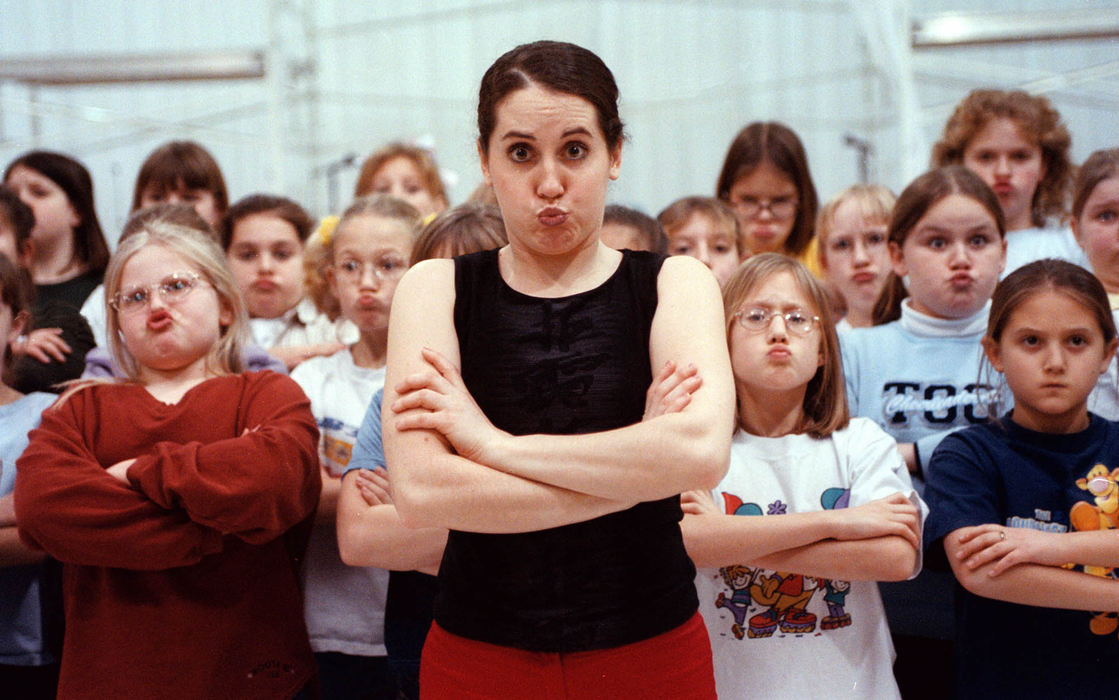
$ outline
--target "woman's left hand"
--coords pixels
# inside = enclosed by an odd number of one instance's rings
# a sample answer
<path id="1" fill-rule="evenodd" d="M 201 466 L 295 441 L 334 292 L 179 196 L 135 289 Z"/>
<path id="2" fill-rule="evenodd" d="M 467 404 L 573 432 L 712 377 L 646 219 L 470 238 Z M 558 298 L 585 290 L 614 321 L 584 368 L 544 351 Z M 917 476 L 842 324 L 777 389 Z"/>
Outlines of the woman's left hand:
<path id="1" fill-rule="evenodd" d="M 1053 561 L 1053 537 L 1058 535 L 1028 528 L 1014 528 L 991 524 L 963 528 L 958 536 L 960 547 L 957 555 L 971 571 L 991 563 L 988 576 L 995 577 L 1017 564 L 1032 563 L 1053 566 L 1062 566 L 1067 562 Z"/>
<path id="2" fill-rule="evenodd" d="M 424 347 L 421 355 L 431 370 L 405 377 L 395 388 L 397 396 L 390 409 L 396 414 L 395 427 L 400 431 L 421 429 L 434 430 L 443 435 L 459 456 L 484 465 L 483 454 L 488 445 L 503 435 L 485 416 L 467 389 L 457 368 L 438 352 Z"/>

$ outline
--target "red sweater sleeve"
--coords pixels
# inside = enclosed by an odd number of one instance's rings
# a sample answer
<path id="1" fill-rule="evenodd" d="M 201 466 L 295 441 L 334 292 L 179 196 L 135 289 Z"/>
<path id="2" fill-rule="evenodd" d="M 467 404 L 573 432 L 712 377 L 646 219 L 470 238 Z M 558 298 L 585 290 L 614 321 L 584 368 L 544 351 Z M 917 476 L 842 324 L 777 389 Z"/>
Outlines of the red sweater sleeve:
<path id="1" fill-rule="evenodd" d="M 275 538 L 314 513 L 321 487 L 317 449 L 318 432 L 309 401 L 297 384 L 284 375 L 266 372 L 249 374 L 239 398 L 238 423 L 244 432 L 236 437 L 206 443 L 158 442 L 149 453 L 139 457 L 127 472 L 130 482 L 155 503 L 167 509 L 183 509 L 191 520 L 258 545 Z"/>
<path id="2" fill-rule="evenodd" d="M 82 389 L 59 406 L 45 410 L 39 427 L 30 433 L 30 443 L 19 460 L 14 495 L 19 532 L 23 541 L 66 563 L 145 570 L 157 570 L 194 564 L 207 555 L 221 550 L 221 533 L 191 521 L 180 511 L 168 511 L 108 474 L 89 448 L 79 420 L 90 392 Z"/>

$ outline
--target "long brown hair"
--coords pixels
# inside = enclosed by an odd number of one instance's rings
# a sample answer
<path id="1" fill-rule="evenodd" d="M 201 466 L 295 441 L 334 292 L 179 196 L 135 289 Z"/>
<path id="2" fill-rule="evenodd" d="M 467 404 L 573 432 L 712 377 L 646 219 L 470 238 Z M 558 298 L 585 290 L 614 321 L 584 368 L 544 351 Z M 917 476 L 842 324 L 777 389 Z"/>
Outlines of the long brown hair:
<path id="1" fill-rule="evenodd" d="M 821 330 L 821 351 L 824 361 L 808 383 L 803 402 L 803 421 L 796 431 L 818 438 L 826 437 L 835 431 L 846 427 L 850 419 L 840 355 L 840 348 L 831 313 L 827 292 L 811 272 L 799 261 L 777 253 L 765 253 L 751 257 L 738 268 L 725 287 L 723 294 L 726 336 L 729 345 L 735 317 L 741 305 L 754 289 L 775 274 L 786 272 L 792 276 L 796 285 L 812 300 Z"/>
<path id="2" fill-rule="evenodd" d="M 933 206 L 950 195 L 959 194 L 972 198 L 984 207 L 994 219 L 1001 240 L 1005 237 L 1005 219 L 996 195 L 979 176 L 962 166 L 954 165 L 929 171 L 916 179 L 898 196 L 888 228 L 888 241 L 901 249 L 910 233 Z M 872 311 L 874 325 L 881 325 L 901 318 L 901 302 L 909 295 L 900 277 L 892 271 Z"/>
<path id="3" fill-rule="evenodd" d="M 796 257 L 807 248 L 813 238 L 818 206 L 818 196 L 811 176 L 803 143 L 793 130 L 780 122 L 754 122 L 741 129 L 729 147 L 716 186 L 716 197 L 731 206 L 730 191 L 736 182 L 764 163 L 770 164 L 792 181 L 797 192 L 798 200 L 797 212 L 789 235 L 784 245 L 785 252 Z"/>

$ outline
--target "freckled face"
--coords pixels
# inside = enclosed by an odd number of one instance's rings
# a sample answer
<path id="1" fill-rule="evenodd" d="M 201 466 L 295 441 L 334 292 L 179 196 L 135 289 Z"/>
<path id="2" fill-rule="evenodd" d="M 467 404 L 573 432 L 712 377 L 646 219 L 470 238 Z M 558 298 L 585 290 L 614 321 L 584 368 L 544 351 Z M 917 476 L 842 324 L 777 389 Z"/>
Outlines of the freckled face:
<path id="1" fill-rule="evenodd" d="M 622 149 L 609 147 L 600 128 L 594 106 L 583 98 L 553 91 L 532 84 L 508 95 L 497 105 L 495 128 L 485 153 L 480 151 L 483 175 L 492 187 L 501 209 L 511 247 L 543 256 L 570 255 L 599 243 L 608 181 L 618 178 Z"/>

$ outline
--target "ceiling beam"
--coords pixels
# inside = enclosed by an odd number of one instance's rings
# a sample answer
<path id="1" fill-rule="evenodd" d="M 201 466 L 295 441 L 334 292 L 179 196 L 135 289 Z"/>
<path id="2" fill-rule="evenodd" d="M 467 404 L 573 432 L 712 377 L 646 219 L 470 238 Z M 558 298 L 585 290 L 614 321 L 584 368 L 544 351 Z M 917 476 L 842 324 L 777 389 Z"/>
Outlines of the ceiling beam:
<path id="1" fill-rule="evenodd" d="M 1062 11 L 979 13 L 952 12 L 913 20 L 912 45 L 914 49 L 925 49 L 972 45 L 1108 38 L 1119 38 L 1119 7 L 1097 7 Z"/>
<path id="2" fill-rule="evenodd" d="M 33 85 L 67 86 L 142 82 L 259 79 L 265 75 L 265 55 L 263 50 L 246 49 L 154 54 L 50 56 L 19 58 L 5 58 L 0 61 L 0 81 L 7 80 Z"/>

